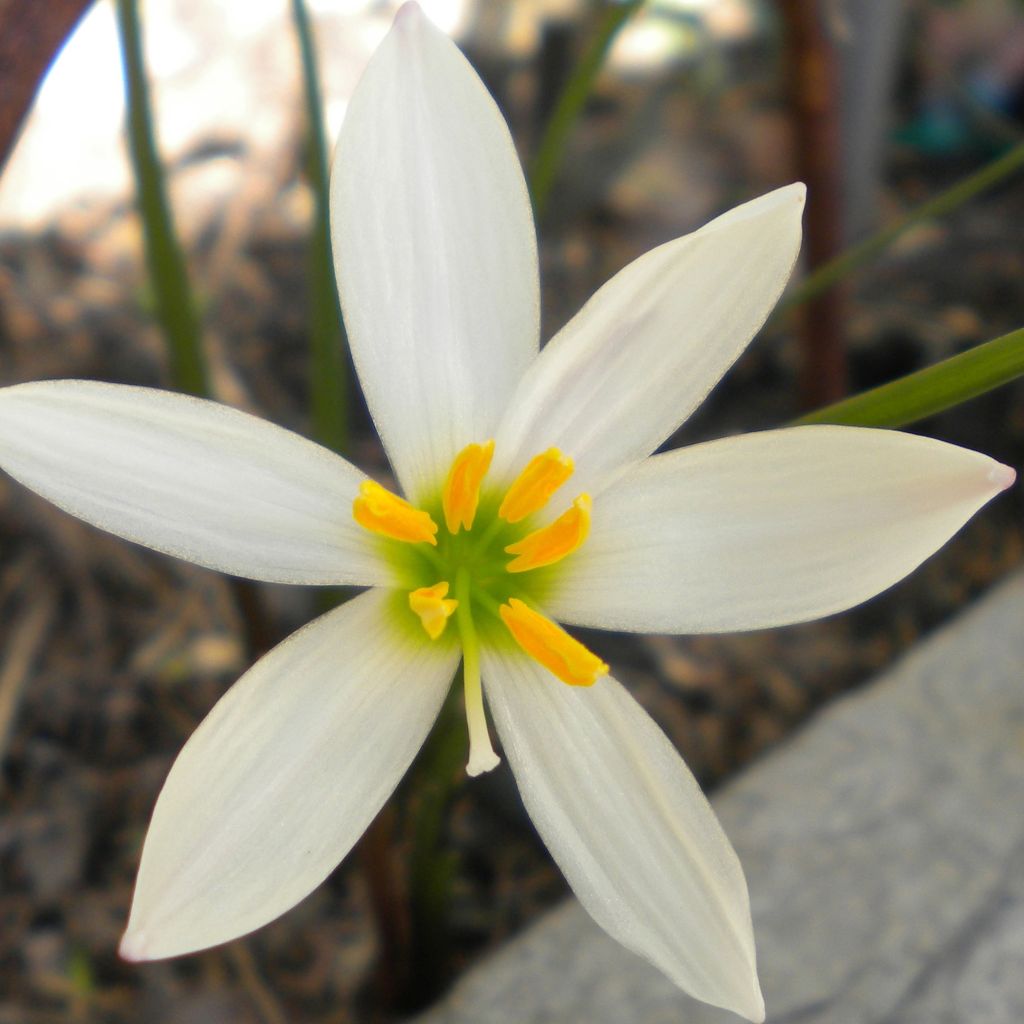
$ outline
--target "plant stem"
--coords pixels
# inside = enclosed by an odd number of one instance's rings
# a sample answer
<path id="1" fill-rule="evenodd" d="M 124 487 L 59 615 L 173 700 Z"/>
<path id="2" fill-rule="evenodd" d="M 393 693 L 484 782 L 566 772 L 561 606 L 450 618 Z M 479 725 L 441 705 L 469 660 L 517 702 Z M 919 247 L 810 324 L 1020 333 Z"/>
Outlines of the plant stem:
<path id="1" fill-rule="evenodd" d="M 377 927 L 380 949 L 372 981 L 378 1003 L 386 1010 L 397 1008 L 406 994 L 411 965 L 409 908 L 395 851 L 396 812 L 389 802 L 382 809 L 360 839 L 356 847 L 356 856 L 369 891 L 373 917 Z"/>
<path id="2" fill-rule="evenodd" d="M 448 980 L 446 968 L 449 939 L 449 911 L 452 884 L 456 873 L 457 857 L 442 846 L 446 813 L 459 782 L 466 752 L 457 684 L 452 690 L 416 768 L 411 815 L 411 846 L 409 864 L 409 888 L 411 931 L 411 973 L 404 1009 L 412 1013 L 436 999 Z"/>
<path id="3" fill-rule="evenodd" d="M 163 331 L 169 357 L 172 381 L 179 390 L 202 396 L 208 393 L 206 368 L 201 346 L 199 318 L 187 274 L 183 253 L 175 232 L 166 193 L 166 181 L 156 147 L 137 0 L 116 0 L 117 20 L 122 50 L 126 89 L 128 141 L 135 181 L 137 200 L 143 225 L 146 259 L 157 308 L 157 316 Z"/>
<path id="4" fill-rule="evenodd" d="M 309 254 L 310 291 L 310 398 L 313 433 L 320 442 L 340 453 L 345 453 L 348 442 L 348 372 L 345 354 L 346 341 L 342 317 L 336 289 L 329 225 L 329 178 L 327 149 L 324 136 L 323 113 L 316 54 L 309 17 L 304 0 L 292 0 L 292 14 L 299 45 L 306 108 L 307 170 L 314 195 L 315 207 Z"/>
<path id="5" fill-rule="evenodd" d="M 924 369 L 808 414 L 795 421 L 796 425 L 823 423 L 879 427 L 900 427 L 920 420 L 960 404 L 1024 375 L 1024 327 Z"/>
<path id="6" fill-rule="evenodd" d="M 625 2 L 605 3 L 599 23 L 558 99 L 543 132 L 536 154 L 530 165 L 528 178 L 536 219 L 540 220 L 546 208 L 552 186 L 564 155 L 566 141 L 618 32 L 643 4 L 645 0 L 625 0 Z"/>
<path id="7" fill-rule="evenodd" d="M 909 229 L 922 222 L 944 216 L 978 195 L 992 188 L 1024 166 L 1024 143 L 1021 143 L 980 170 L 963 179 L 938 196 L 918 206 L 891 226 L 850 248 L 809 275 L 789 292 L 778 308 L 779 313 L 806 302 L 830 288 L 881 253 Z"/>

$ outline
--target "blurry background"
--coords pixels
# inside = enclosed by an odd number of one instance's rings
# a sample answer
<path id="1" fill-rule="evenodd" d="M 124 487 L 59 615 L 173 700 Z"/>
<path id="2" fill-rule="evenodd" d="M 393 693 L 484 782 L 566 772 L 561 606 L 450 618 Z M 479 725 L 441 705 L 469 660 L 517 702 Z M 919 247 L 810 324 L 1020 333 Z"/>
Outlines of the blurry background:
<path id="1" fill-rule="evenodd" d="M 499 944 L 565 892 L 503 770 L 463 785 L 460 753 L 439 790 L 415 772 L 362 848 L 297 909 L 248 940 L 175 962 L 128 967 L 115 956 L 148 815 L 173 756 L 207 710 L 259 651 L 317 612 L 316 594 L 268 586 L 241 593 L 222 577 L 115 541 L 67 517 L 3 478 L 0 498 L 0 1024 L 67 1021 L 304 1022 L 393 1019 L 429 1002 L 468 964 Z M 649 0 L 619 31 L 562 152 L 539 217 L 546 338 L 565 322 L 600 283 L 647 248 L 692 229 L 731 205 L 802 176 L 812 184 L 804 256 L 817 265 L 1024 142 L 1024 5 L 1010 0 Z M 303 157 L 304 109 L 297 46 L 286 0 L 145 0 L 145 45 L 173 211 L 198 301 L 212 390 L 221 399 L 308 434 L 308 245 L 315 204 Z M 0 176 L 0 383 L 76 376 L 171 387 L 148 278 L 124 139 L 124 86 L 114 7 L 103 0 L 87 7 L 49 72 Z M 677 442 L 779 425 L 814 406 L 902 375 L 1019 326 L 1024 320 L 1023 189 L 1013 175 L 947 215 L 922 222 L 839 288 L 776 316 Z M 867 678 L 1022 560 L 1020 500 L 1015 492 L 978 516 L 955 542 L 904 583 L 862 608 L 821 623 L 744 636 L 685 638 L 587 636 L 676 742 L 705 786 L 720 781 L 791 730 L 825 699 Z M 532 166 L 559 94 L 615 3 L 556 0 L 421 0 L 429 15 L 464 48 L 507 114 L 524 162 Z M 395 2 L 308 0 L 319 50 L 326 133 L 333 140 L 362 67 L 390 24 Z M 1012 385 L 919 428 L 1020 467 L 1024 448 L 1024 393 Z M 361 466 L 380 473 L 383 457 L 353 388 L 348 453 Z M 13 14 L 23 0 L 0 2 L 0 107 L 12 106 Z M 424 911 L 414 869 L 426 855 L 442 897 Z M 424 851 L 417 823 L 439 806 L 441 837 Z"/>

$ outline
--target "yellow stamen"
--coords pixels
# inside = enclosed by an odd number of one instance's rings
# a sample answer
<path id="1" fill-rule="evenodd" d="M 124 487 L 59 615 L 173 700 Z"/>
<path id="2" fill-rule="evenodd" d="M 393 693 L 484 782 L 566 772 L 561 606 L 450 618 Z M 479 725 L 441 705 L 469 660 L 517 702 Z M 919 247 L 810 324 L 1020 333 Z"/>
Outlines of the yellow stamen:
<path id="1" fill-rule="evenodd" d="M 447 478 L 442 495 L 443 510 L 448 531 L 454 535 L 460 528 L 471 529 L 477 511 L 481 483 L 489 468 L 494 450 L 494 440 L 481 444 L 471 444 L 463 449 L 455 459 Z"/>
<path id="2" fill-rule="evenodd" d="M 506 547 L 505 552 L 518 556 L 505 567 L 512 573 L 520 573 L 558 562 L 580 547 L 589 535 L 592 503 L 588 494 L 582 494 L 575 499 L 571 508 L 550 524 L 529 534 L 519 541 Z"/>
<path id="3" fill-rule="evenodd" d="M 609 671 L 608 665 L 571 636 L 557 624 L 531 609 L 519 599 L 511 598 L 499 608 L 501 618 L 520 647 L 565 683 L 576 686 L 589 686 Z"/>
<path id="4" fill-rule="evenodd" d="M 436 546 L 435 534 L 438 528 L 428 513 L 418 509 L 373 481 L 365 481 L 360 488 L 360 493 L 353 503 L 353 516 L 360 525 L 369 530 L 396 540 L 412 543 L 424 542 Z"/>
<path id="5" fill-rule="evenodd" d="M 550 498 L 572 474 L 574 466 L 572 459 L 563 455 L 558 448 L 552 448 L 539 455 L 535 456 L 523 470 L 506 493 L 498 512 L 499 517 L 510 523 L 516 523 L 544 507 Z"/>
<path id="6" fill-rule="evenodd" d="M 444 633 L 448 620 L 454 613 L 459 603 L 456 599 L 445 599 L 449 589 L 449 583 L 442 581 L 430 587 L 421 588 L 411 592 L 408 597 L 410 609 L 418 615 L 425 631 L 434 641 Z"/>

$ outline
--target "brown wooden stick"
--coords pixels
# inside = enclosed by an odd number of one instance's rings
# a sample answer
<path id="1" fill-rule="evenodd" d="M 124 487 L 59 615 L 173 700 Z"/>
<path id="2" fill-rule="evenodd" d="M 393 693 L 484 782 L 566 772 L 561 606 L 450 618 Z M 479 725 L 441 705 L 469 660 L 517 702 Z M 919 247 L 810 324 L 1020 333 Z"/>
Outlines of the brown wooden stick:
<path id="1" fill-rule="evenodd" d="M 793 120 L 796 173 L 809 186 L 803 249 L 810 272 L 838 255 L 842 246 L 842 179 L 840 125 L 838 105 L 838 79 L 834 49 L 824 23 L 819 0 L 777 0 L 785 34 L 786 90 Z M 848 385 L 844 330 L 846 294 L 840 286 L 817 296 L 799 311 L 798 325 L 801 352 L 800 399 L 804 408 L 815 408 L 844 397 Z"/>
<path id="2" fill-rule="evenodd" d="M 379 950 L 373 978 L 371 982 L 379 1012 L 385 1015 L 403 1004 L 407 993 L 410 963 L 411 927 L 405 875 L 400 868 L 394 845 L 397 818 L 393 805 L 389 802 L 381 811 L 358 842 L 355 851 L 358 862 L 368 886 L 374 921 L 378 932 Z"/>
<path id="3" fill-rule="evenodd" d="M 45 73 L 60 48 L 91 2 L 87 0 L 0 0 L 0 171 L 4 166 Z"/>

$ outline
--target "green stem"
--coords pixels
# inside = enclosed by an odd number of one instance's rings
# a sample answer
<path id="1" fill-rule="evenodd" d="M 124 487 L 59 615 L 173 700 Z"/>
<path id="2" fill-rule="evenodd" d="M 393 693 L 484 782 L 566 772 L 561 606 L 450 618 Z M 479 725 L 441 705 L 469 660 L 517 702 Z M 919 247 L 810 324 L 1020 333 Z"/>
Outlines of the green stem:
<path id="1" fill-rule="evenodd" d="M 345 356 L 346 338 L 335 283 L 329 224 L 329 182 L 328 159 L 323 127 L 323 112 L 315 47 L 310 23 L 304 0 L 292 0 L 292 13 L 299 44 L 306 111 L 307 167 L 315 202 L 314 222 L 310 242 L 310 396 L 313 431 L 318 441 L 339 452 L 345 452 L 348 442 L 348 370 Z"/>
<path id="2" fill-rule="evenodd" d="M 607 4 L 597 27 L 558 99 L 543 132 L 535 157 L 531 163 L 528 178 L 536 218 L 540 220 L 545 210 L 552 186 L 563 158 L 566 141 L 618 32 L 642 5 L 645 0 L 628 0 Z"/>
<path id="3" fill-rule="evenodd" d="M 117 20 L 121 43 L 126 88 L 128 141 L 139 209 L 143 224 L 146 259 L 157 308 L 157 314 L 167 345 L 173 383 L 180 390 L 201 396 L 208 394 L 206 367 L 201 347 L 199 317 L 189 283 L 183 253 L 175 232 L 167 198 L 165 178 L 157 152 L 145 64 L 137 0 L 117 0 Z"/>
<path id="4" fill-rule="evenodd" d="M 798 425 L 820 423 L 881 427 L 900 427 L 946 410 L 1024 375 L 1024 327 L 924 369 L 808 414 L 795 421 Z"/>
<path id="5" fill-rule="evenodd" d="M 454 853 L 443 844 L 446 813 L 458 784 L 465 759 L 465 744 L 461 710 L 457 690 L 453 687 L 415 769 L 412 788 L 411 825 L 411 847 L 409 855 L 409 892 L 411 927 L 409 993 L 404 1002 L 408 1010 L 421 1009 L 436 997 L 447 981 L 447 949 L 449 941 L 449 910 L 457 863 Z"/>
<path id="6" fill-rule="evenodd" d="M 803 303 L 827 290 L 882 252 L 909 229 L 922 222 L 944 216 L 978 195 L 990 189 L 1024 166 L 1024 143 L 1020 143 L 1002 156 L 959 182 L 938 196 L 920 205 L 891 226 L 847 250 L 834 259 L 824 264 L 793 288 L 779 306 L 777 312 L 781 312 Z"/>

